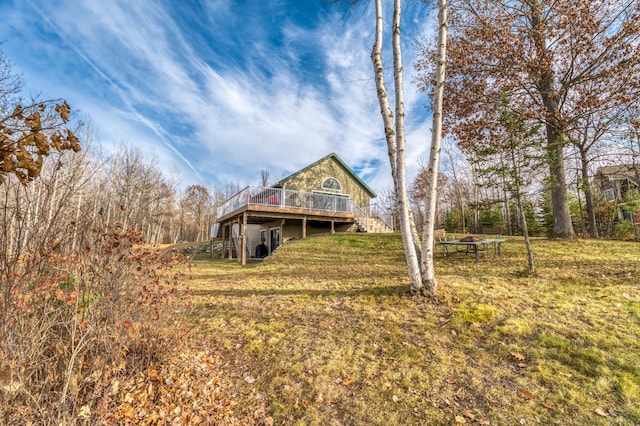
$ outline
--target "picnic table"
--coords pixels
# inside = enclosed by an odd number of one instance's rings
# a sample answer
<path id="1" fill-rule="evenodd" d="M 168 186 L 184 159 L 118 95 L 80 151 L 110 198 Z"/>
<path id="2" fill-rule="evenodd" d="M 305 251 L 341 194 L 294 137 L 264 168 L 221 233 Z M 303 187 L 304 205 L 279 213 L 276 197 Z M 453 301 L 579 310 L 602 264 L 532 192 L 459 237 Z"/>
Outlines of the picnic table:
<path id="1" fill-rule="evenodd" d="M 488 246 L 493 245 L 495 254 L 499 255 L 501 254 L 500 247 L 501 243 L 505 242 L 507 240 L 499 238 L 488 239 L 470 240 L 463 239 L 440 241 L 436 243 L 445 246 L 466 246 L 467 250 L 473 249 L 475 257 L 475 262 L 478 263 L 479 261 L 479 248 L 485 245 L 488 249 Z"/>

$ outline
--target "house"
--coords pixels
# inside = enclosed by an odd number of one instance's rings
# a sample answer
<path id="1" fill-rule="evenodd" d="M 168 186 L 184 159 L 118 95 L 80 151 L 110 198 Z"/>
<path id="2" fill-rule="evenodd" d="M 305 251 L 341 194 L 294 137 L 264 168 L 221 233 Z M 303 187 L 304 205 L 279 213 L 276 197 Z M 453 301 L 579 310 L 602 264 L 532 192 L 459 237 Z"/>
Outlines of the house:
<path id="1" fill-rule="evenodd" d="M 223 250 L 222 256 L 232 258 L 238 252 L 238 259 L 245 265 L 247 257 L 253 257 L 257 245 L 264 240 L 270 253 L 283 243 L 291 239 L 304 238 L 312 234 L 342 232 L 392 232 L 390 216 L 385 211 L 371 202 L 377 195 L 334 152 L 283 179 L 270 187 L 258 187 L 248 186 L 227 200 L 217 209 L 216 232 L 225 242 L 228 238 L 230 250 Z"/>
<path id="2" fill-rule="evenodd" d="M 640 189 L 640 164 L 626 164 L 624 165 L 605 166 L 598 168 L 594 177 L 595 186 L 606 200 L 618 204 L 622 202 L 629 190 L 636 190 Z"/>
<path id="3" fill-rule="evenodd" d="M 626 164 L 624 165 L 606 166 L 598 168 L 594 177 L 594 186 L 606 201 L 612 202 L 616 205 L 617 217 L 621 220 L 627 220 L 633 223 L 636 234 L 636 238 L 640 238 L 640 209 L 638 209 L 637 203 L 631 202 L 626 198 L 629 191 L 640 191 L 640 164 Z"/>

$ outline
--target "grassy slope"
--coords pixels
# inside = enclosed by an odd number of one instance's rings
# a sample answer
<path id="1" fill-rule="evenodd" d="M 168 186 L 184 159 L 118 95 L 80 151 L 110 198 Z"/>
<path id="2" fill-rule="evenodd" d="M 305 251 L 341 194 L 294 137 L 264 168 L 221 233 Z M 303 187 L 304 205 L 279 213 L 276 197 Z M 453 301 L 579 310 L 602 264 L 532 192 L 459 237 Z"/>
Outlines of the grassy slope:
<path id="1" fill-rule="evenodd" d="M 436 270 L 443 294 L 437 303 L 410 297 L 399 235 L 346 234 L 311 238 L 283 246 L 266 263 L 243 268 L 230 261 L 196 260 L 194 269 L 195 323 L 214 347 L 220 347 L 229 361 L 227 369 L 241 403 L 238 409 L 255 405 L 255 398 L 265 400 L 277 424 L 483 424 L 550 423 L 573 424 L 640 424 L 640 244 L 630 242 L 585 241 L 570 243 L 533 240 L 539 277 L 526 277 L 520 272 L 527 266 L 522 240 L 507 241 L 501 258 L 486 254 L 478 265 L 471 256 L 437 257 Z M 249 375 L 255 382 L 241 380 Z"/>

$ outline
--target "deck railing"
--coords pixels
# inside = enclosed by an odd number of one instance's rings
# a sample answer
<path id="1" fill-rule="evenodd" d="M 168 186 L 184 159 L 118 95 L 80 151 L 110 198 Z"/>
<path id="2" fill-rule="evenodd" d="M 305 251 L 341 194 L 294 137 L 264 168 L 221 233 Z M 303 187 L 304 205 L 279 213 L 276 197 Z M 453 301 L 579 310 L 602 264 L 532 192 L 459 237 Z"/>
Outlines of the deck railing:
<path id="1" fill-rule="evenodd" d="M 230 198 L 217 209 L 217 217 L 220 218 L 229 214 L 243 207 L 250 205 L 270 206 L 277 207 L 332 212 L 353 213 L 353 208 L 354 204 L 352 200 L 346 197 L 314 192 L 310 193 L 284 189 L 280 188 L 269 188 L 248 186 Z"/>

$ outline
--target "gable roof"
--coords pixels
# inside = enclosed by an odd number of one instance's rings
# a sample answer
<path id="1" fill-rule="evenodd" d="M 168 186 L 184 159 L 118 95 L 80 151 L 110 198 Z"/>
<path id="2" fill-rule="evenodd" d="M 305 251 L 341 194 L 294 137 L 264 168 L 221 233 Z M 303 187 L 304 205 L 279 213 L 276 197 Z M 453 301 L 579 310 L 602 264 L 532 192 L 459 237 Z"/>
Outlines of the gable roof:
<path id="1" fill-rule="evenodd" d="M 274 185 L 274 187 L 282 187 L 285 183 L 294 178 L 300 174 L 314 167 L 320 163 L 330 158 L 336 161 L 336 163 L 346 171 L 368 194 L 372 198 L 376 198 L 377 196 L 375 192 L 365 184 L 349 166 L 334 153 L 331 153 L 287 177 L 286 177 Z"/>
<path id="2" fill-rule="evenodd" d="M 597 169 L 596 176 L 605 176 L 612 180 L 628 179 L 635 183 L 640 184 L 640 182 L 636 182 L 636 180 L 640 174 L 640 165 L 635 164 L 622 164 L 624 165 L 604 166 Z"/>

